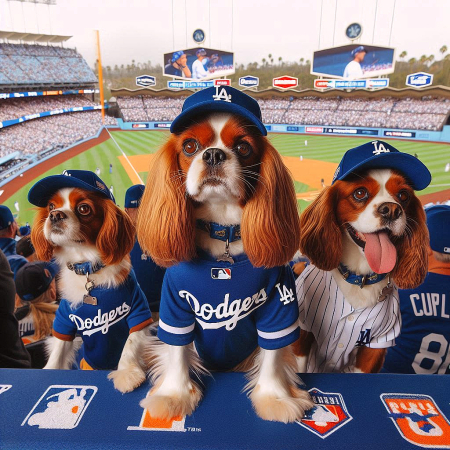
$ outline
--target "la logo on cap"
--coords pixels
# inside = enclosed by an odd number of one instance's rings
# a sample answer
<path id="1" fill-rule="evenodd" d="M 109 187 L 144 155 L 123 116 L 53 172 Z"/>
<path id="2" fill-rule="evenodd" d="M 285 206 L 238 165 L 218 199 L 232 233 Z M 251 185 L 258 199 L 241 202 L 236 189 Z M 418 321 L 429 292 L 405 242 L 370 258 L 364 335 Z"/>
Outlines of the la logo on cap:
<path id="1" fill-rule="evenodd" d="M 213 95 L 213 99 L 216 101 L 220 100 L 228 102 L 231 102 L 231 94 L 228 95 L 226 89 L 223 87 L 222 86 L 219 94 L 219 90 L 220 86 L 216 86 L 216 93 L 217 94 Z"/>
<path id="2" fill-rule="evenodd" d="M 386 153 L 391 151 L 390 150 L 385 148 L 383 144 L 378 141 L 372 141 L 373 146 L 374 144 L 375 149 L 373 152 L 373 154 L 377 155 L 377 156 L 382 153 Z"/>

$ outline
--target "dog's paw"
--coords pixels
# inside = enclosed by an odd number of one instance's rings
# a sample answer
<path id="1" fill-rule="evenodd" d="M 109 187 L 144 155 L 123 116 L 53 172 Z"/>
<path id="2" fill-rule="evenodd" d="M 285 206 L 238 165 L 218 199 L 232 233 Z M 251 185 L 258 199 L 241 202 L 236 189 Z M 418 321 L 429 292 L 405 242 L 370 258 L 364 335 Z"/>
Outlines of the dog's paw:
<path id="1" fill-rule="evenodd" d="M 147 409 L 152 417 L 162 419 L 170 419 L 174 417 L 190 415 L 196 408 L 202 396 L 201 390 L 197 386 L 193 385 L 191 390 L 187 390 L 184 394 L 179 392 L 168 395 L 158 393 L 158 391 L 152 392 L 144 399 L 140 402 L 140 406 L 145 409 Z"/>
<path id="2" fill-rule="evenodd" d="M 285 423 L 294 422 L 300 420 L 304 417 L 305 411 L 312 408 L 314 404 L 309 393 L 303 389 L 294 388 L 290 388 L 291 396 L 278 397 L 272 393 L 263 393 L 257 385 L 249 397 L 258 416 L 265 420 L 272 421 L 276 421 Z"/>
<path id="3" fill-rule="evenodd" d="M 108 379 L 113 380 L 114 386 L 117 390 L 123 393 L 131 392 L 132 391 L 143 383 L 146 379 L 145 374 L 141 367 L 134 365 L 125 369 L 115 370 L 108 374 Z"/>

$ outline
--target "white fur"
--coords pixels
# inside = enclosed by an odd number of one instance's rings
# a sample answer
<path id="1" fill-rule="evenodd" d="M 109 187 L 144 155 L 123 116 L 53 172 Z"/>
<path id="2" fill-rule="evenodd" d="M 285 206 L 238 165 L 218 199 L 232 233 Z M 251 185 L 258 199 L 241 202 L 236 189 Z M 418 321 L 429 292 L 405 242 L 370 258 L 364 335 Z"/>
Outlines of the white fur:
<path id="1" fill-rule="evenodd" d="M 201 398 L 201 389 L 191 378 L 190 371 L 199 375 L 206 372 L 192 346 L 170 346 L 155 339 L 155 342 L 150 346 L 148 358 L 151 362 L 150 377 L 154 386 L 147 397 L 141 402 L 141 406 L 149 410 L 151 415 L 164 418 L 190 414 L 194 410 Z M 309 393 L 298 388 L 297 383 L 301 381 L 295 373 L 295 360 L 291 353 L 291 348 L 267 351 L 261 350 L 253 363 L 253 367 L 249 373 L 249 381 L 247 388 L 254 407 L 258 415 L 267 420 L 290 422 L 301 419 L 305 411 L 314 406 Z M 221 164 L 223 171 L 220 177 L 221 184 L 212 186 L 203 184 L 202 175 L 205 163 L 202 158 L 205 149 L 195 156 L 187 174 L 186 188 L 189 195 L 201 204 L 195 209 L 195 218 L 227 225 L 241 224 L 242 208 L 239 204 L 240 197 L 245 190 L 242 168 L 237 157 L 231 149 L 225 147 L 220 138 L 221 130 L 231 116 L 227 114 L 212 114 L 208 121 L 215 131 L 216 138 L 209 148 L 220 148 L 226 153 L 227 159 Z M 197 229 L 196 244 L 216 257 L 223 255 L 225 248 L 224 242 L 210 238 L 209 233 Z M 243 246 L 241 240 L 230 243 L 229 250 L 232 256 L 243 253 Z"/>

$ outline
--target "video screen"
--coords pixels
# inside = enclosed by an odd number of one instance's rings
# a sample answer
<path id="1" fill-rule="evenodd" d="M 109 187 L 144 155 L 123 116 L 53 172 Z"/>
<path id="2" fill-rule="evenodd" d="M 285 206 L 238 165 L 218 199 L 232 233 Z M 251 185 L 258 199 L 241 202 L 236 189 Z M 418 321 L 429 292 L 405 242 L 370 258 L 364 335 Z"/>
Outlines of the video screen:
<path id="1" fill-rule="evenodd" d="M 371 78 L 392 73 L 394 72 L 394 48 L 357 44 L 349 45 L 322 50 L 314 52 L 311 73 L 317 75 L 353 80 L 365 78 Z"/>
<path id="2" fill-rule="evenodd" d="M 164 54 L 163 75 L 174 78 L 190 80 L 206 80 L 231 75 L 235 73 L 234 64 L 234 53 L 202 47 L 195 48 L 183 49 Z"/>

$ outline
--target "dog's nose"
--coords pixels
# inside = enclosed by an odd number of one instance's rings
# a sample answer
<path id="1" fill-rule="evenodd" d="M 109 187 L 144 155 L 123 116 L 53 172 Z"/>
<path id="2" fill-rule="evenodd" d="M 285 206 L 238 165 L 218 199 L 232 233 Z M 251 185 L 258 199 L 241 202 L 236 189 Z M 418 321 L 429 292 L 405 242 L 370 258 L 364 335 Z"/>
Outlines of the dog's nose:
<path id="1" fill-rule="evenodd" d="M 390 202 L 386 202 L 382 204 L 381 204 L 378 209 L 379 214 L 384 218 L 390 221 L 396 220 L 403 214 L 402 209 L 398 204 Z"/>
<path id="2" fill-rule="evenodd" d="M 226 160 L 226 155 L 224 151 L 218 148 L 208 148 L 203 154 L 203 159 L 206 163 L 207 164 L 213 166 L 219 165 L 224 161 Z"/>
<path id="3" fill-rule="evenodd" d="M 51 223 L 55 223 L 59 221 L 63 220 L 67 218 L 67 215 L 63 212 L 58 210 L 54 210 L 52 211 L 51 211 L 49 216 Z"/>

